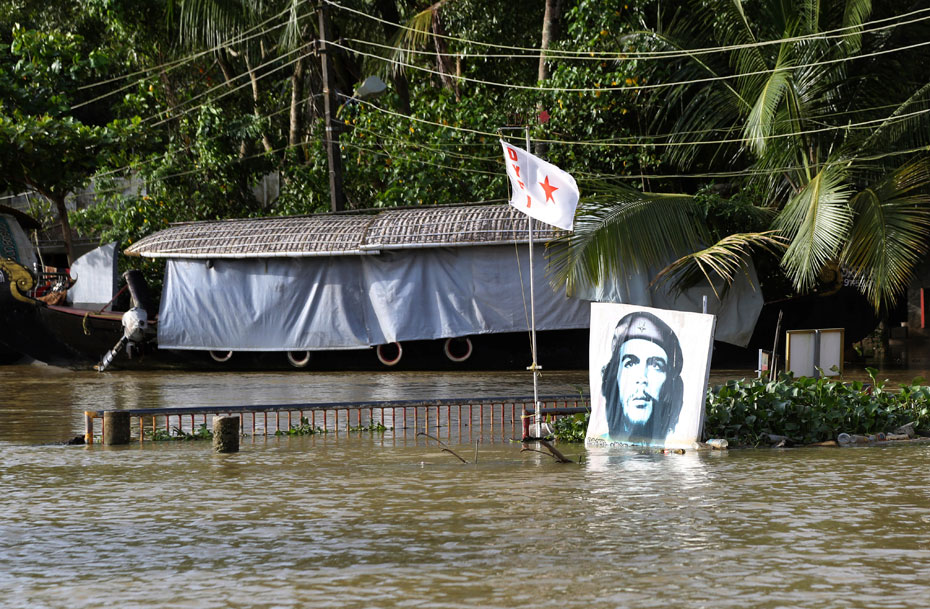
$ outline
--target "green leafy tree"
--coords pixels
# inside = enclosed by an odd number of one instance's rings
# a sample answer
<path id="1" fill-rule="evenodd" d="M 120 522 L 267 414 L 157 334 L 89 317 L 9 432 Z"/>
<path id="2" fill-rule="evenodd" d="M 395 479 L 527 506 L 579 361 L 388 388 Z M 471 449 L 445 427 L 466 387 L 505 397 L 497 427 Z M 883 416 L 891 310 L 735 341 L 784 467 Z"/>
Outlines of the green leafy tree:
<path id="1" fill-rule="evenodd" d="M 81 34 L 53 29 L 42 30 L 28 29 L 17 23 L 0 33 L 0 170 L 0 190 L 34 191 L 53 203 L 58 213 L 69 259 L 74 259 L 71 230 L 65 200 L 68 194 L 89 180 L 98 169 L 122 153 L 122 149 L 135 124 L 132 120 L 122 120 L 93 107 L 77 112 L 72 107 L 80 97 L 79 85 L 103 74 L 112 59 L 105 50 L 89 44 Z"/>
<path id="2" fill-rule="evenodd" d="M 867 0 L 786 3 L 773 1 L 748 3 L 708 0 L 692 3 L 638 38 L 656 50 L 674 53 L 675 59 L 655 63 L 648 76 L 651 84 L 668 83 L 650 96 L 654 132 L 672 134 L 661 141 L 669 164 L 693 172 L 736 171 L 730 187 L 762 193 L 757 204 L 773 212 L 772 230 L 787 243 L 780 265 L 797 291 L 809 291 L 824 268 L 838 264 L 862 281 L 856 282 L 878 311 L 904 290 L 914 265 L 926 254 L 930 225 L 930 207 L 926 189 L 930 181 L 930 165 L 919 149 L 927 144 L 930 117 L 926 113 L 930 83 L 923 72 L 912 67 L 925 64 L 928 52 L 914 41 L 925 40 L 928 26 L 891 19 L 901 8 L 900 4 L 876 12 Z M 624 200 L 596 205 L 569 247 L 575 257 L 563 262 L 564 277 L 596 281 L 602 272 L 615 272 L 620 259 L 610 254 L 624 234 L 656 234 L 656 228 L 695 220 L 685 200 L 662 224 L 655 215 L 633 211 L 639 206 L 664 205 L 664 199 L 631 196 Z M 672 274 L 679 279 L 695 275 L 695 269 L 717 268 L 714 274 L 730 276 L 749 247 L 772 237 L 761 235 L 730 235 L 708 247 L 708 234 L 694 240 L 681 231 L 681 238 L 670 241 L 663 255 L 679 257 Z M 675 233 L 664 229 L 663 238 L 675 239 Z M 659 255 L 651 263 L 666 264 Z"/>

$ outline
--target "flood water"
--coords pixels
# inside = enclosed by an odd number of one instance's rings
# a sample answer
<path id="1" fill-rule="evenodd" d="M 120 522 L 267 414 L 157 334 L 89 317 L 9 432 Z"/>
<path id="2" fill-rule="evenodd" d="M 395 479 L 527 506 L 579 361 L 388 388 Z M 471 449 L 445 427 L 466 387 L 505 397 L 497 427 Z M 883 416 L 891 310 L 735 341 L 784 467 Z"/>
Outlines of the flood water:
<path id="1" fill-rule="evenodd" d="M 526 374 L 452 373 L 274 374 L 78 373 L 37 366 L 0 366 L 0 607 L 288 608 L 309 607 L 593 607 L 926 607 L 930 582 L 930 446 L 923 444 L 838 449 L 746 450 L 670 455 L 627 449 L 587 451 L 581 446 L 561 446 L 578 464 L 561 464 L 496 437 L 480 444 L 478 462 L 465 465 L 424 440 L 391 432 L 251 438 L 236 455 L 213 455 L 208 442 L 148 442 L 122 447 L 58 445 L 83 431 L 83 410 L 201 405 L 531 395 Z M 588 383 L 584 372 L 543 372 L 541 394 L 571 394 Z M 451 446 L 472 460 L 473 444 Z"/>

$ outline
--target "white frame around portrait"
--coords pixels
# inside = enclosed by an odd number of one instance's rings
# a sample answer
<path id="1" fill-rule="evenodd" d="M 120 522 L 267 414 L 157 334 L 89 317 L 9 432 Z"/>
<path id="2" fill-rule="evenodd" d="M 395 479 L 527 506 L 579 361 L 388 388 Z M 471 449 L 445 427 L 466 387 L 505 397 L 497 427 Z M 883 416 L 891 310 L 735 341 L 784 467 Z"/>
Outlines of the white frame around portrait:
<path id="1" fill-rule="evenodd" d="M 680 414 L 677 424 L 663 442 L 653 441 L 647 445 L 668 448 L 689 448 L 700 439 L 704 418 L 704 407 L 709 376 L 716 317 L 712 315 L 613 303 L 592 303 L 589 347 L 591 412 L 586 438 L 588 444 L 609 444 L 614 443 L 608 436 L 606 405 L 601 385 L 603 369 L 612 357 L 611 349 L 614 329 L 622 318 L 633 312 L 644 311 L 652 314 L 667 324 L 676 335 L 682 350 L 682 360 L 681 377 L 684 389 Z"/>

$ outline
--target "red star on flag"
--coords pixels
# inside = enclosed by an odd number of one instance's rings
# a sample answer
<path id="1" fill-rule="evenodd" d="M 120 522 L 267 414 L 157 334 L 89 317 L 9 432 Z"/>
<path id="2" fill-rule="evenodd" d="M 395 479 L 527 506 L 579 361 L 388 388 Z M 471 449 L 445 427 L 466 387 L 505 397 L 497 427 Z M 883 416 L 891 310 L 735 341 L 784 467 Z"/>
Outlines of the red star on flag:
<path id="1" fill-rule="evenodd" d="M 549 178 L 550 177 L 546 176 L 544 182 L 539 182 L 540 186 L 544 189 L 546 196 L 546 203 L 550 200 L 555 201 L 551 194 L 560 188 L 554 186 L 549 183 Z"/>

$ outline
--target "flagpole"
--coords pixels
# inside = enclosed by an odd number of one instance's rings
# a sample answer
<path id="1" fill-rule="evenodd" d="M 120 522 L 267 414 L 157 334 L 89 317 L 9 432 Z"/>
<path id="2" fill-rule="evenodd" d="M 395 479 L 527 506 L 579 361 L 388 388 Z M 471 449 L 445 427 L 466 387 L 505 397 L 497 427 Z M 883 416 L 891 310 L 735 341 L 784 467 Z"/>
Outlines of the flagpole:
<path id="1" fill-rule="evenodd" d="M 534 266 L 533 247 L 533 220 L 532 216 L 528 216 L 528 241 L 529 263 L 530 305 L 531 329 L 531 345 L 532 363 L 530 368 L 532 372 L 533 382 L 533 388 L 535 428 L 534 437 L 538 439 L 542 437 L 541 430 L 541 406 L 538 397 L 538 371 L 536 335 L 535 312 Z M 531 154 L 529 125 L 525 129 L 526 151 Z"/>

